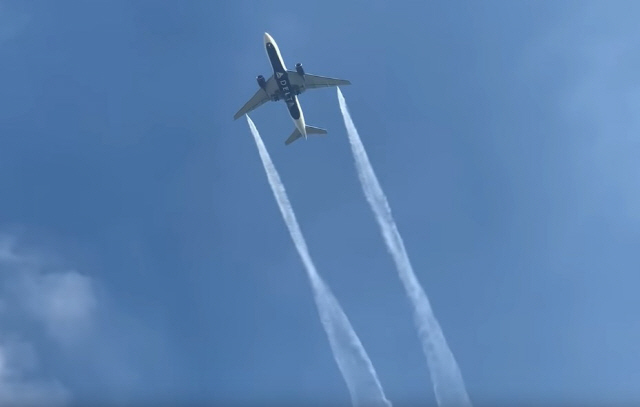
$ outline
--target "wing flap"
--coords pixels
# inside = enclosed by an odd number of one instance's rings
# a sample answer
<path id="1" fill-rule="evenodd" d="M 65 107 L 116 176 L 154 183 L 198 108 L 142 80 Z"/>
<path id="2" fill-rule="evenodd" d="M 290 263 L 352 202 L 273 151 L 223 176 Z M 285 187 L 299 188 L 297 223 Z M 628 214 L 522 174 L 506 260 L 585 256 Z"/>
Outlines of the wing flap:
<path id="1" fill-rule="evenodd" d="M 331 87 L 338 86 L 349 85 L 352 83 L 348 80 L 319 76 L 317 75 L 306 74 L 304 76 L 305 87 L 308 89 L 324 87 Z"/>
<path id="2" fill-rule="evenodd" d="M 348 80 L 340 79 L 310 74 L 305 73 L 303 77 L 296 70 L 289 70 L 288 72 L 290 81 L 294 87 L 295 87 L 301 92 L 307 89 L 312 89 L 324 87 L 331 87 L 349 85 L 352 83 Z"/>

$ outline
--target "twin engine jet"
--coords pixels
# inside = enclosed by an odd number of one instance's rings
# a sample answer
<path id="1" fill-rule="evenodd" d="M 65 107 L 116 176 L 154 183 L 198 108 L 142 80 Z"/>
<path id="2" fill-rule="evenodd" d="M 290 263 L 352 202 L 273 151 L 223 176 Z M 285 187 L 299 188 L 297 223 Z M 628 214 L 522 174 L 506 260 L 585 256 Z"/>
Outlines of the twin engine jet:
<path id="1" fill-rule="evenodd" d="M 265 32 L 264 37 L 265 49 L 273 69 L 273 74 L 267 81 L 262 75 L 256 76 L 259 88 L 255 95 L 233 116 L 235 120 L 260 106 L 268 101 L 277 101 L 281 99 L 286 103 L 289 113 L 295 124 L 295 130 L 285 142 L 286 146 L 301 137 L 314 134 L 326 134 L 327 130 L 306 125 L 304 118 L 297 96 L 307 90 L 316 88 L 349 85 L 351 81 L 314 75 L 305 73 L 301 63 L 295 64 L 295 70 L 287 70 L 277 44 L 269 34 Z"/>

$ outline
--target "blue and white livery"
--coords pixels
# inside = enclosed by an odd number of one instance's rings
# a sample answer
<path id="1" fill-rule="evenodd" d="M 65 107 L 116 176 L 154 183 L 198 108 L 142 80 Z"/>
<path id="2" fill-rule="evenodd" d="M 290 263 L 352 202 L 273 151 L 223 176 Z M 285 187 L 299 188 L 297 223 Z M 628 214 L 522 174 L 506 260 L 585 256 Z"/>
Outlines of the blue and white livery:
<path id="1" fill-rule="evenodd" d="M 287 70 L 277 45 L 273 38 L 266 32 L 264 38 L 265 49 L 273 69 L 273 74 L 267 81 L 261 74 L 256 78 L 260 88 L 256 93 L 234 116 L 235 120 L 260 106 L 268 101 L 277 101 L 282 99 L 286 104 L 290 115 L 294 122 L 295 128 L 292 134 L 284 143 L 288 145 L 302 136 L 306 137 L 311 134 L 326 134 L 327 130 L 306 125 L 304 118 L 297 96 L 306 90 L 316 88 L 349 85 L 351 81 L 318 76 L 305 73 L 301 64 L 297 63 L 294 70 Z"/>

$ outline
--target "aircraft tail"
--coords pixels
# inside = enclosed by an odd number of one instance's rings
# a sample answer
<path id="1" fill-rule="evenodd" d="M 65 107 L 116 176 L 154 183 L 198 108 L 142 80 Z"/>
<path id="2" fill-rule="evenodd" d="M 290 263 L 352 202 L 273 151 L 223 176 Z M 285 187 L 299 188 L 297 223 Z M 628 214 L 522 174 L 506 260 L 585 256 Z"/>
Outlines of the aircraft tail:
<path id="1" fill-rule="evenodd" d="M 312 126 L 307 125 L 305 128 L 308 135 L 322 135 L 327 134 L 327 130 L 320 128 Z"/>
<path id="2" fill-rule="evenodd" d="M 312 126 L 307 125 L 305 128 L 307 135 L 322 135 L 327 134 L 327 130 L 320 128 Z M 293 132 L 290 136 L 285 142 L 285 145 L 288 145 L 295 141 L 302 136 L 302 135 L 296 127 Z"/>

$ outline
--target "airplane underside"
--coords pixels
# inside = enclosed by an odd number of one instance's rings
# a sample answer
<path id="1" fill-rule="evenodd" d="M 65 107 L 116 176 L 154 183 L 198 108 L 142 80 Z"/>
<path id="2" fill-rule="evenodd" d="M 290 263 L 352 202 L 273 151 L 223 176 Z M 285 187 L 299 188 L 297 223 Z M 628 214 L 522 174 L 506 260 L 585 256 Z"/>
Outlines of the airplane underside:
<path id="1" fill-rule="evenodd" d="M 297 96 L 309 89 L 349 85 L 351 81 L 314 75 L 305 73 L 301 63 L 296 64 L 295 70 L 287 70 L 275 40 L 266 32 L 264 38 L 266 52 L 273 69 L 273 74 L 267 81 L 261 74 L 256 78 L 259 86 L 258 92 L 234 115 L 234 120 L 257 108 L 268 101 L 284 101 L 296 128 L 289 138 L 285 142 L 286 146 L 304 135 L 306 139 L 307 134 L 327 134 L 326 130 L 311 126 L 307 126 Z"/>

